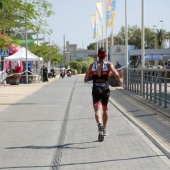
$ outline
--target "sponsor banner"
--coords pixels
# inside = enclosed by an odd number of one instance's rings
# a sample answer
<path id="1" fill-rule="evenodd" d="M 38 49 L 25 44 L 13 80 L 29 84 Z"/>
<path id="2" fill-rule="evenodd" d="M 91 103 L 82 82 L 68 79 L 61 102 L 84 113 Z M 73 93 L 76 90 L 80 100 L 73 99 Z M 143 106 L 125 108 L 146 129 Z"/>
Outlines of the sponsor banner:
<path id="1" fill-rule="evenodd" d="M 112 1 L 113 0 L 106 0 L 106 24 L 107 26 L 111 26 L 111 14 L 112 10 L 111 12 L 112 7 L 111 9 Z"/>
<path id="2" fill-rule="evenodd" d="M 95 15 L 91 15 L 90 20 L 91 18 L 91 25 L 94 30 L 96 20 L 96 16 Z"/>
<path id="3" fill-rule="evenodd" d="M 113 26 L 114 22 L 115 15 L 116 11 L 115 13 L 116 4 L 116 0 L 107 0 L 107 26 Z"/>
<path id="4" fill-rule="evenodd" d="M 112 0 L 111 9 L 112 13 L 111 11 L 111 25 L 115 24 L 114 23 L 115 14 L 116 12 L 115 13 L 116 5 L 116 0 Z"/>
<path id="5" fill-rule="evenodd" d="M 97 38 L 96 37 L 96 23 L 95 26 L 93 30 L 93 39 Z"/>
<path id="6" fill-rule="evenodd" d="M 102 2 L 97 2 L 96 5 L 97 10 L 100 18 L 102 23 L 103 19 L 103 11 Z"/>

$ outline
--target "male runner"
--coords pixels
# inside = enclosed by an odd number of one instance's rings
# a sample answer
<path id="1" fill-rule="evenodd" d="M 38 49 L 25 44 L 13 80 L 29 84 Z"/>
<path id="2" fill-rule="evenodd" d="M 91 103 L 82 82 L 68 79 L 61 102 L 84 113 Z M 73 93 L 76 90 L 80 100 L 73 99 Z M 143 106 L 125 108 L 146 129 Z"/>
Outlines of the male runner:
<path id="1" fill-rule="evenodd" d="M 109 83 L 109 75 L 111 71 L 114 76 L 118 80 L 119 84 L 122 84 L 122 80 L 120 79 L 119 74 L 115 68 L 114 68 L 113 64 L 107 61 L 104 61 L 107 55 L 106 50 L 102 47 L 98 50 L 98 54 L 99 60 L 95 62 L 90 65 L 88 70 L 85 76 L 84 81 L 85 83 L 91 80 L 93 80 L 92 96 L 93 98 L 93 105 L 95 113 L 95 117 L 98 127 L 99 132 L 102 131 L 104 131 L 104 136 L 108 135 L 107 131 L 108 113 L 108 103 L 110 94 Z M 103 109 L 103 118 L 101 117 L 100 112 L 101 109 Z"/>

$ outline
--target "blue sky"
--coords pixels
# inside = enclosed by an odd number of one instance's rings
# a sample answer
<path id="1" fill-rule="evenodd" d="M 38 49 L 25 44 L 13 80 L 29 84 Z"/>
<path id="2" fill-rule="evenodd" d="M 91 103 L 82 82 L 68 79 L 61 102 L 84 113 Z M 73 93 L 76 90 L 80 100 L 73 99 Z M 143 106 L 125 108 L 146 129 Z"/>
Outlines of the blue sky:
<path id="1" fill-rule="evenodd" d="M 92 38 L 93 32 L 91 25 L 90 16 L 95 14 L 96 8 L 95 2 L 101 2 L 105 3 L 105 0 L 98 0 L 100 1 L 92 0 L 49 0 L 47 1 L 53 4 L 53 10 L 56 14 L 47 19 L 47 22 L 49 26 L 53 31 L 52 35 L 45 35 L 46 42 L 50 40 L 51 44 L 56 44 L 62 48 L 64 43 L 63 38 L 65 34 L 65 40 L 70 42 L 70 44 L 78 44 L 78 48 L 85 48 L 91 43 L 97 40 Z M 170 31 L 170 0 L 144 0 L 144 19 L 145 27 L 153 28 L 153 24 L 157 26 L 157 29 L 161 29 L 163 27 L 166 31 Z M 127 0 L 128 25 L 132 26 L 137 25 L 141 28 L 141 12 L 142 0 Z M 116 12 L 113 30 L 113 33 L 116 34 L 118 33 L 121 27 L 125 25 L 125 0 L 116 0 Z M 107 34 L 110 35 L 111 31 L 110 26 L 107 30 Z"/>

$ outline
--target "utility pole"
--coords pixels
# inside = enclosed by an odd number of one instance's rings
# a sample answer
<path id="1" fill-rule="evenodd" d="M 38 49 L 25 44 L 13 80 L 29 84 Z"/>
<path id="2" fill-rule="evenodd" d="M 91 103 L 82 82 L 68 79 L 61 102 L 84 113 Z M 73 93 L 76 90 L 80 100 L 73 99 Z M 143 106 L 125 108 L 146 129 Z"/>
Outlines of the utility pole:
<path id="1" fill-rule="evenodd" d="M 142 0 L 142 5 L 141 3 L 142 7 L 142 19 L 141 17 L 142 23 L 141 22 L 142 27 L 141 42 L 141 50 L 142 64 L 141 80 L 141 88 L 142 86 L 141 92 L 142 94 L 140 95 L 143 95 L 144 83 L 143 76 L 144 78 L 143 74 L 144 76 L 145 61 L 145 46 L 144 42 L 145 38 L 144 37 L 145 33 L 144 28 L 144 0 Z"/>
<path id="2" fill-rule="evenodd" d="M 63 48 L 64 48 L 63 51 L 63 64 L 65 64 L 65 34 L 63 37 L 63 43 L 64 41 Z"/>
<path id="3" fill-rule="evenodd" d="M 27 44 L 27 19 L 26 21 L 27 17 L 26 14 L 27 16 L 26 11 L 25 9 L 25 48 L 26 62 L 26 68 L 25 72 L 26 78 L 26 84 L 28 84 L 28 66 L 27 53 L 27 47 L 28 49 Z M 25 7 L 27 5 L 26 2 L 26 0 L 25 1 Z"/>
<path id="4" fill-rule="evenodd" d="M 126 77 L 127 75 L 126 88 L 128 89 L 129 80 L 129 76 L 128 72 L 129 70 L 128 69 L 129 65 L 129 61 L 128 46 L 128 28 L 127 13 L 127 0 L 125 0 L 125 50 L 126 64 L 127 72 Z"/>

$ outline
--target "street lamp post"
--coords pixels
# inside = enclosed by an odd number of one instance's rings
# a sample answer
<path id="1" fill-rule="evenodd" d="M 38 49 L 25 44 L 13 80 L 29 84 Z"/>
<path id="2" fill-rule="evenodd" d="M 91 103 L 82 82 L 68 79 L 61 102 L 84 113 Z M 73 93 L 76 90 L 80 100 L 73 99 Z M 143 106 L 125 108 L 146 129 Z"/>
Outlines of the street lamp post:
<path id="1" fill-rule="evenodd" d="M 161 23 L 162 21 L 162 30 L 163 28 L 163 20 L 160 20 Z"/>
<path id="2" fill-rule="evenodd" d="M 142 5 L 141 3 L 142 7 L 142 14 L 141 12 L 142 18 L 141 17 L 142 22 L 141 24 L 142 26 L 141 42 L 141 51 L 142 65 L 141 80 L 141 88 L 142 86 L 141 91 L 141 95 L 143 95 L 144 89 L 144 82 L 143 78 L 145 65 L 145 50 L 144 37 L 145 33 L 144 26 L 144 0 L 142 0 Z"/>
<path id="3" fill-rule="evenodd" d="M 64 56 L 63 60 L 63 64 L 65 64 L 65 35 L 63 35 L 63 39 L 64 45 L 63 43 L 64 47 L 63 52 L 63 58 Z"/>
<path id="4" fill-rule="evenodd" d="M 163 20 L 160 20 L 160 21 L 162 24 L 162 34 L 163 32 Z M 164 40 L 162 43 L 162 49 L 164 45 Z M 164 34 L 163 36 L 163 41 L 164 39 Z"/>
<path id="5" fill-rule="evenodd" d="M 27 53 L 27 47 L 28 49 L 27 44 L 27 27 L 26 29 L 27 25 L 26 18 L 26 13 L 25 15 L 25 48 L 26 52 L 25 50 L 26 60 L 26 68 L 25 72 L 26 76 L 26 84 L 28 84 L 28 66 Z"/>
<path id="6" fill-rule="evenodd" d="M 156 30 L 157 26 L 155 25 L 153 25 L 153 30 L 155 35 L 155 39 L 154 44 L 156 50 L 157 47 L 157 43 Z"/>
<path id="7" fill-rule="evenodd" d="M 127 17 L 127 0 L 125 0 L 125 52 L 126 64 L 127 72 L 126 77 L 127 75 L 126 87 L 128 90 L 128 80 L 129 82 L 128 73 L 129 62 L 128 59 L 129 61 L 128 52 L 128 27 L 127 22 L 128 24 Z"/>

